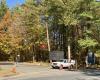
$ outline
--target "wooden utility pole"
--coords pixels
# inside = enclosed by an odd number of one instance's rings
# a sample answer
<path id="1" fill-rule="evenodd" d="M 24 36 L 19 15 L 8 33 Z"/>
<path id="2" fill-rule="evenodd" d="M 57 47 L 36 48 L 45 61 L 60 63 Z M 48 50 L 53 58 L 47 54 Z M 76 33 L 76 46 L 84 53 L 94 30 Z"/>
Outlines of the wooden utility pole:
<path id="1" fill-rule="evenodd" d="M 46 29 L 47 39 L 48 49 L 49 55 L 50 53 L 51 48 L 50 50 L 50 44 L 49 35 L 49 31 L 47 21 L 46 24 Z M 52 63 L 52 60 L 50 60 L 50 63 Z"/>
<path id="2" fill-rule="evenodd" d="M 50 53 L 50 45 L 49 34 L 48 25 L 46 21 L 46 30 L 47 38 L 48 50 Z"/>

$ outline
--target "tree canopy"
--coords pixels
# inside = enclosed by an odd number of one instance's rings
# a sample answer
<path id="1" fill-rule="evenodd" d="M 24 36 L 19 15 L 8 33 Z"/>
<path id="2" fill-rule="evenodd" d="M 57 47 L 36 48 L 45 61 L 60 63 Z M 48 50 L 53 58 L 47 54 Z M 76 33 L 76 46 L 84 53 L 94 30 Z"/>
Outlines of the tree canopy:
<path id="1" fill-rule="evenodd" d="M 11 11 L 7 6 L 5 0 L 1 0 L 0 5 L 0 47 L 0 51 L 4 53 L 12 53 L 26 55 L 26 54 L 40 58 L 41 57 L 42 59 L 44 55 L 41 53 L 46 53 L 48 52 L 47 41 L 47 31 L 46 27 L 48 27 L 50 40 L 50 47 L 54 50 L 53 48 L 57 49 L 57 45 L 60 45 L 60 48 L 64 48 L 62 49 L 67 52 L 66 48 L 68 45 L 68 43 L 70 43 L 71 49 L 71 53 L 77 53 L 77 52 L 81 53 L 81 51 L 88 48 L 92 48 L 94 51 L 98 53 L 100 48 L 100 3 L 95 1 L 96 0 L 25 0 L 27 1 L 23 4 L 14 8 Z M 44 46 L 45 44 L 45 47 L 41 47 L 41 45 Z M 47 54 L 46 58 L 47 60 L 47 56 L 48 56 Z M 42 58 L 41 56 L 42 54 Z"/>

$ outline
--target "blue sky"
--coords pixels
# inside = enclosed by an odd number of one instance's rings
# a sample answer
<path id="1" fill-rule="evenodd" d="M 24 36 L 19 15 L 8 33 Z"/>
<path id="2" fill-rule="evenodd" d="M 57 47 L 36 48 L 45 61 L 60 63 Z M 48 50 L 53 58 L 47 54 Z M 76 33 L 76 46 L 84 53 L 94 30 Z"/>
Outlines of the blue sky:
<path id="1" fill-rule="evenodd" d="M 11 8 L 15 7 L 18 3 L 19 5 L 24 3 L 26 1 L 24 0 L 6 0 L 8 7 Z"/>

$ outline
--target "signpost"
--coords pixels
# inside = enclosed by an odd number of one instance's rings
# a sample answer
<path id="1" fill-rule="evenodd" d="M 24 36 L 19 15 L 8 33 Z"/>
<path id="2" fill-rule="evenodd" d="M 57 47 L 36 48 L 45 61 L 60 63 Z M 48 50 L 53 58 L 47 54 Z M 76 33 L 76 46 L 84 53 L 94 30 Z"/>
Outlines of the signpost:
<path id="1" fill-rule="evenodd" d="M 91 65 L 95 64 L 95 56 L 93 52 L 89 51 L 86 57 L 86 66 L 87 68 L 90 64 Z"/>
<path id="2" fill-rule="evenodd" d="M 88 64 L 95 64 L 95 57 L 94 53 L 90 52 L 88 54 L 88 58 L 87 56 L 88 60 L 87 58 Z"/>
<path id="3" fill-rule="evenodd" d="M 64 52 L 62 51 L 53 51 L 49 53 L 49 59 L 53 61 L 64 59 Z"/>

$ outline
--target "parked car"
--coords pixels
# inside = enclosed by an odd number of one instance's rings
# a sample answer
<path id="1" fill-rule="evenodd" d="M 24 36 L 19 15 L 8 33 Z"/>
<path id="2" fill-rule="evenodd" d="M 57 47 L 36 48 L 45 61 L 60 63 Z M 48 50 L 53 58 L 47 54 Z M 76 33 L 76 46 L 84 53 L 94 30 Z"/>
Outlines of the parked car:
<path id="1" fill-rule="evenodd" d="M 73 68 L 75 64 L 75 60 L 70 60 L 72 61 L 68 62 L 68 59 L 62 59 L 51 63 L 52 68 L 60 68 L 58 69 L 67 68 Z"/>

